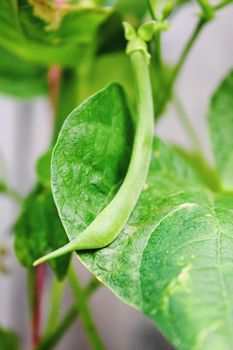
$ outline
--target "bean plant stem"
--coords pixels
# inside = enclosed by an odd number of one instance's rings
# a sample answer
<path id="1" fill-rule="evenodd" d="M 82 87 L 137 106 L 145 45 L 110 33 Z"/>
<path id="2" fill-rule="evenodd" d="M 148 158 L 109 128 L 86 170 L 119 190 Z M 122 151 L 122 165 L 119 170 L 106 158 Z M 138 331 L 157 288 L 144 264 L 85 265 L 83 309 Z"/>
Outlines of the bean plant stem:
<path id="1" fill-rule="evenodd" d="M 202 16 L 201 16 L 198 21 L 195 27 L 193 32 L 190 37 L 186 43 L 179 59 L 173 71 L 169 86 L 169 90 L 167 95 L 168 97 L 169 98 L 175 82 L 187 58 L 193 46 L 200 34 L 202 30 L 208 22 L 209 20 Z M 225 0 L 227 1 L 223 1 L 219 4 L 212 7 L 216 11 L 221 9 L 229 4 L 233 2 L 232 0 Z"/>
<path id="2" fill-rule="evenodd" d="M 191 144 L 193 151 L 196 151 L 202 153 L 202 148 L 199 136 L 196 132 L 188 115 L 185 108 L 180 99 L 177 95 L 174 95 L 173 100 L 174 106 L 177 112 L 179 118 L 181 122 L 183 129 L 187 132 L 185 133 L 189 136 L 189 140 Z"/>
<path id="3" fill-rule="evenodd" d="M 35 350 L 53 350 L 67 331 L 72 325 L 75 321 L 80 312 L 79 307 L 76 303 L 75 305 L 71 306 L 62 320 L 57 326 L 51 334 L 48 334 L 43 337 L 40 343 L 40 344 Z M 83 292 L 87 300 L 91 297 L 91 296 L 101 284 L 102 283 L 98 282 L 94 277 L 87 286 Z"/>
<path id="4" fill-rule="evenodd" d="M 23 200 L 22 196 L 16 191 L 13 189 L 7 186 L 6 186 L 3 192 L 2 190 L 2 194 L 3 193 L 13 200 L 16 204 L 21 205 L 23 201 Z"/>
<path id="5" fill-rule="evenodd" d="M 46 265 L 44 264 L 36 268 L 35 273 L 34 291 L 33 302 L 32 325 L 32 346 L 37 347 L 40 342 L 40 337 L 41 315 L 41 301 L 43 292 L 43 288 L 45 277 Z M 49 69 L 48 73 L 49 95 L 54 114 L 55 116 L 55 111 L 56 107 L 59 88 L 59 84 L 61 75 L 61 68 L 58 66 L 53 66 Z"/>
<path id="6" fill-rule="evenodd" d="M 66 332 L 74 322 L 79 314 L 76 306 L 72 306 L 69 310 L 63 319 L 61 323 L 57 326 L 56 331 L 49 336 L 42 340 L 40 344 L 35 350 L 51 350 L 55 348 L 55 347 L 59 342 L 62 338 Z"/>
<path id="7" fill-rule="evenodd" d="M 213 7 L 215 10 L 219 10 L 226 6 L 227 5 L 231 4 L 232 2 L 233 4 L 233 0 L 226 0 L 224 1 L 223 1 L 218 4 L 213 6 Z"/>
<path id="8" fill-rule="evenodd" d="M 56 328 L 59 320 L 60 310 L 60 306 L 62 299 L 63 294 L 65 285 L 65 281 L 58 281 L 56 277 L 57 276 L 53 276 L 52 285 L 51 284 L 50 302 L 50 306 L 49 315 L 47 320 L 47 324 L 46 328 L 45 335 L 48 335 L 52 333 Z"/>
<path id="9" fill-rule="evenodd" d="M 86 290 L 81 288 L 80 283 L 76 275 L 76 271 L 74 270 L 73 266 L 71 266 L 68 273 L 68 279 L 70 283 L 71 289 L 72 289 L 75 301 L 77 301 L 76 307 L 80 314 L 80 318 L 87 335 L 89 341 L 93 349 L 98 350 L 102 350 L 104 349 L 104 345 L 99 335 L 93 320 L 90 310 L 88 306 L 87 299 L 85 292 L 85 291 Z"/>
<path id="10" fill-rule="evenodd" d="M 53 112 L 54 118 L 56 114 L 59 91 L 60 80 L 61 80 L 62 69 L 61 67 L 57 65 L 52 65 L 54 66 L 51 66 L 48 72 L 48 76 L 49 94 L 49 98 Z"/>
<path id="11" fill-rule="evenodd" d="M 40 337 L 41 317 L 41 305 L 43 292 L 43 288 L 45 279 L 45 272 L 46 266 L 47 265 L 43 264 L 42 265 L 37 267 L 35 272 L 34 297 L 33 309 L 32 320 L 32 346 L 35 347 L 39 345 L 40 341 Z"/>
<path id="12" fill-rule="evenodd" d="M 191 36 L 188 40 L 185 46 L 177 63 L 173 71 L 170 83 L 170 91 L 171 91 L 173 87 L 177 77 L 179 74 L 183 66 L 190 51 L 198 37 L 200 33 L 206 22 L 203 18 L 200 18 L 197 23 L 195 28 Z"/>

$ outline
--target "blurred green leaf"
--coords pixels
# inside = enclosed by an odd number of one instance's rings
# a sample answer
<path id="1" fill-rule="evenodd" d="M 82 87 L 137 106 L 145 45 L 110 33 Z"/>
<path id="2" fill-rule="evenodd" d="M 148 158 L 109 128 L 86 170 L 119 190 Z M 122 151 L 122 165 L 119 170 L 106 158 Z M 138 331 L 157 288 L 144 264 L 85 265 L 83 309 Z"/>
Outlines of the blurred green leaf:
<path id="1" fill-rule="evenodd" d="M 41 186 L 37 186 L 25 200 L 22 209 L 21 213 L 16 223 L 15 228 L 16 239 L 15 240 L 15 248 L 16 254 L 21 264 L 28 268 L 30 268 L 35 260 L 49 251 L 53 250 L 67 243 L 67 238 L 62 225 L 50 190 L 41 188 Z M 52 268 L 59 279 L 61 279 L 65 277 L 69 265 L 70 255 L 67 255 L 49 262 Z"/>
<path id="2" fill-rule="evenodd" d="M 6 94 L 21 98 L 31 98 L 35 97 L 39 95 L 44 95 L 48 93 L 47 78 L 47 71 L 43 68 L 29 64 L 3 49 L 0 47 L 0 93 Z"/>
<path id="3" fill-rule="evenodd" d="M 92 8 L 69 12 L 62 20 L 61 26 L 59 26 L 57 30 L 49 31 L 46 28 L 46 23 L 41 19 L 34 16 L 33 9 L 26 0 L 21 0 L 19 4 L 17 0 L 1 0 L 0 27 L 0 46 L 9 51 L 23 60 L 42 65 L 61 64 L 64 66 L 75 66 L 82 62 L 85 57 L 86 53 L 85 49 L 89 44 L 93 44 L 99 26 L 105 21 L 109 14 L 109 9 Z"/>
<path id="4" fill-rule="evenodd" d="M 210 136 L 213 147 L 215 157 L 217 166 L 222 178 L 223 185 L 226 190 L 233 190 L 233 71 L 231 71 L 225 78 L 217 89 L 212 98 L 209 108 L 208 117 L 208 121 L 210 132 Z"/>
<path id="5" fill-rule="evenodd" d="M 95 38 L 96 32 L 101 24 L 107 19 L 111 9 L 91 6 L 83 6 L 79 7 L 79 4 L 64 4 L 64 11 L 61 5 L 58 9 L 55 4 L 47 1 L 37 1 L 31 1 L 34 5 L 34 7 L 30 6 L 21 6 L 19 10 L 19 16 L 23 31 L 26 37 L 32 40 L 48 43 L 61 46 L 67 44 L 71 46 L 79 44 L 83 45 L 92 43 Z M 47 25 L 54 21 L 60 21 L 55 25 L 51 27 Z M 49 19 L 46 22 L 46 13 Z M 61 11 L 61 18 L 58 16 Z M 36 11 L 39 6 L 40 10 Z"/>
<path id="6" fill-rule="evenodd" d="M 0 350 L 19 350 L 20 344 L 19 338 L 18 337 L 13 331 L 6 329 L 0 328 Z"/>

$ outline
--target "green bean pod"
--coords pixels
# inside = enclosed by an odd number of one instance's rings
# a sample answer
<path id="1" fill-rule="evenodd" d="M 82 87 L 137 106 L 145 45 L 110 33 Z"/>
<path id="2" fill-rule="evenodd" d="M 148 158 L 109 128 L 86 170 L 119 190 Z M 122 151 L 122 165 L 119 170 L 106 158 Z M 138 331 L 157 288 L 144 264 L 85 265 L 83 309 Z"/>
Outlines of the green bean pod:
<path id="1" fill-rule="evenodd" d="M 128 220 L 137 202 L 146 180 L 150 164 L 151 158 L 154 129 L 154 118 L 153 103 L 150 79 L 148 57 L 146 43 L 137 37 L 133 37 L 129 42 L 127 51 L 130 56 L 131 62 L 134 72 L 137 91 L 137 122 L 131 157 L 128 169 L 124 180 L 116 195 L 112 200 L 94 220 L 91 224 L 74 239 L 64 246 L 49 254 L 35 261 L 33 265 L 35 266 L 48 260 L 73 251 L 102 248 L 108 245 L 117 237 L 124 227 Z"/>

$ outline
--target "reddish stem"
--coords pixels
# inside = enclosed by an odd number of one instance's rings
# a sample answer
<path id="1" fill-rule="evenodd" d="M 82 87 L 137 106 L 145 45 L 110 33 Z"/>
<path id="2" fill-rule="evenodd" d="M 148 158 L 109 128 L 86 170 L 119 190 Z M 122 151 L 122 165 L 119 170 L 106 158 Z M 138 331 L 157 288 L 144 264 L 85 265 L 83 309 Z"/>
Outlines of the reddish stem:
<path id="1" fill-rule="evenodd" d="M 40 342 L 40 337 L 41 317 L 41 312 L 42 296 L 46 273 L 46 264 L 42 264 L 37 267 L 36 266 L 35 275 L 35 281 L 34 300 L 34 304 L 32 320 L 32 346 L 33 348 L 38 346 Z"/>
<path id="2" fill-rule="evenodd" d="M 43 293 L 43 289 L 45 281 L 46 273 L 46 264 L 42 264 L 35 268 L 34 296 L 34 300 L 32 320 L 32 347 L 35 348 L 39 346 L 40 340 L 41 316 L 41 308 Z M 49 68 L 48 73 L 49 97 L 52 106 L 54 117 L 55 117 L 60 83 L 62 71 L 61 67 L 57 65 L 54 65 Z M 59 0 L 57 0 L 57 6 L 61 5 Z"/>
<path id="3" fill-rule="evenodd" d="M 42 264 L 36 267 L 35 273 L 34 292 L 34 300 L 32 320 L 32 347 L 35 348 L 39 346 L 40 340 L 41 316 L 41 306 L 42 302 L 43 290 L 46 274 L 46 264 Z M 54 65 L 49 68 L 48 74 L 49 96 L 50 100 L 53 110 L 54 118 L 56 114 L 56 109 L 59 89 L 59 85 L 61 78 L 62 70 L 60 66 Z"/>
<path id="4" fill-rule="evenodd" d="M 48 77 L 49 91 L 49 95 L 51 103 L 54 113 L 55 114 L 57 103 L 59 87 L 59 85 L 61 77 L 62 70 L 60 66 L 56 65 L 52 65 L 54 66 L 51 66 L 48 72 Z"/>

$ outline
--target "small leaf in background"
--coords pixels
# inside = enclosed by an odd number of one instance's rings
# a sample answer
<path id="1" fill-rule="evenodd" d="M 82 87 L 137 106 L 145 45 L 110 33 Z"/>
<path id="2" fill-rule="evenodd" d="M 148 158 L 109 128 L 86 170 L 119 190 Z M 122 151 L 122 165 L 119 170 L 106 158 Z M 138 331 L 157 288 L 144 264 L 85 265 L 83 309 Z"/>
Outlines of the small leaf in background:
<path id="1" fill-rule="evenodd" d="M 0 350 L 19 350 L 20 346 L 20 342 L 18 337 L 13 331 L 6 329 L 0 328 Z"/>
<path id="2" fill-rule="evenodd" d="M 57 212 L 56 206 L 55 206 L 51 192 L 49 189 L 44 189 L 39 186 L 25 199 L 22 211 L 16 223 L 15 228 L 16 239 L 15 240 L 15 248 L 16 254 L 21 264 L 28 268 L 30 268 L 35 260 L 49 251 L 57 248 L 67 243 L 67 238 Z M 70 255 L 67 255 L 49 262 L 52 268 L 59 279 L 62 279 L 66 274 L 69 265 Z"/>
<path id="3" fill-rule="evenodd" d="M 214 154 L 216 160 L 216 164 L 221 175 L 223 185 L 226 190 L 233 190 L 233 71 L 231 71 L 225 78 L 217 89 L 212 98 L 210 103 L 208 115 L 208 121 L 211 141 L 213 146 Z"/>

